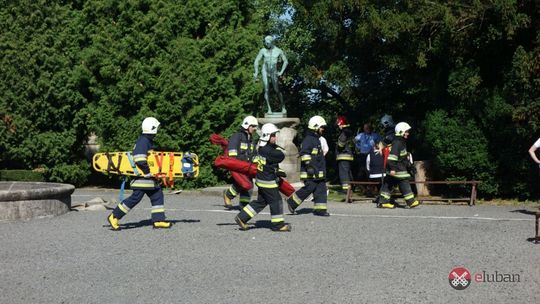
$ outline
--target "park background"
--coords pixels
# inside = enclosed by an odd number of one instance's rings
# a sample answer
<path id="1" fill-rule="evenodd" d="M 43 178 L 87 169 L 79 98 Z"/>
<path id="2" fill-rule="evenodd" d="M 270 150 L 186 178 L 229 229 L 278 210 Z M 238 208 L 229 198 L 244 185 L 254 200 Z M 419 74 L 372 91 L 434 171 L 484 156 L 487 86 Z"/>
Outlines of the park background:
<path id="1" fill-rule="evenodd" d="M 228 136 L 236 130 L 245 114 L 263 116 L 262 83 L 253 81 L 253 61 L 266 34 L 275 35 L 277 44 L 287 55 L 290 64 L 281 82 L 289 117 L 299 117 L 304 125 L 311 115 L 320 114 L 333 124 L 337 115 L 346 114 L 355 129 L 365 122 L 376 123 L 384 113 L 391 114 L 396 121 L 408 121 L 413 127 L 410 149 L 418 160 L 431 160 L 433 178 L 482 180 L 479 196 L 537 200 L 540 195 L 538 168 L 529 158 L 527 150 L 540 134 L 540 8 L 537 1 L 488 0 L 466 1 L 392 1 L 370 0 L 282 1 L 188 0 L 182 1 L 136 0 L 57 1 L 1 0 L 0 7 L 0 166 L 2 179 L 16 171 L 23 180 L 34 173 L 50 181 L 73 183 L 78 186 L 104 182 L 92 169 L 84 151 L 89 135 L 96 134 L 102 151 L 130 150 L 140 130 L 140 124 L 145 116 L 156 116 L 163 125 L 155 141 L 161 149 L 195 152 L 200 155 L 202 169 L 199 179 L 182 183 L 179 187 L 202 187 L 226 182 L 226 173 L 211 166 L 213 158 L 220 153 L 220 148 L 210 144 L 208 138 L 213 132 Z M 331 143 L 336 131 L 331 129 L 327 136 Z"/>

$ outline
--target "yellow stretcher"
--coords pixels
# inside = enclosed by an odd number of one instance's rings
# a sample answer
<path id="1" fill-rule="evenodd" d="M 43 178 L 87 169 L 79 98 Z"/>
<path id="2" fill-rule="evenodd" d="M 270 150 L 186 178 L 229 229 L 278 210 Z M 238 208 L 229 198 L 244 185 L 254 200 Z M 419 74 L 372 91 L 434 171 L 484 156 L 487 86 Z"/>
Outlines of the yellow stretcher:
<path id="1" fill-rule="evenodd" d="M 199 174 L 199 162 L 197 154 L 186 152 L 171 152 L 149 151 L 147 161 L 152 175 L 159 178 L 168 179 L 171 181 L 182 178 L 196 178 Z M 93 168 L 98 172 L 128 176 L 139 176 L 143 175 L 141 169 L 137 167 L 134 161 L 131 152 L 107 152 L 103 153 L 96 153 L 93 157 Z"/>

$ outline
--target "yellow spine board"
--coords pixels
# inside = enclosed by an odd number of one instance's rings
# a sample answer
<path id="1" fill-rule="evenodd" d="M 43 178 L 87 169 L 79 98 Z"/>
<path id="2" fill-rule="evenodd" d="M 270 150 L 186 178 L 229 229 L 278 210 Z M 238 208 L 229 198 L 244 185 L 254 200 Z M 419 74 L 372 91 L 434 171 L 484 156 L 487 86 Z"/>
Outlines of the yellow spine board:
<path id="1" fill-rule="evenodd" d="M 198 157 L 195 153 L 190 153 L 192 164 L 185 161 L 183 152 L 168 152 L 152 151 L 148 153 L 147 161 L 152 175 L 157 176 L 157 175 L 175 178 L 183 178 L 184 174 L 181 168 L 188 168 L 192 166 L 193 177 L 199 176 L 199 164 Z M 109 152 L 107 153 L 96 153 L 93 157 L 92 165 L 95 171 L 104 173 L 131 176 L 138 176 L 132 166 L 133 158 L 131 152 Z M 136 166 L 138 175 L 142 175 L 141 169 Z"/>

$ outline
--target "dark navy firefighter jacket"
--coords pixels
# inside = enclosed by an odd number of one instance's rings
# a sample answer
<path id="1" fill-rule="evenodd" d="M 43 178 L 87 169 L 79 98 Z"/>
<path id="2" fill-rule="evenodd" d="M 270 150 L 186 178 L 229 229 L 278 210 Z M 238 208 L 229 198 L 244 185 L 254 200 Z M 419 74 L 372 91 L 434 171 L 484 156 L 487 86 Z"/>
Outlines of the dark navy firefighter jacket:
<path id="1" fill-rule="evenodd" d="M 279 168 L 279 163 L 283 161 L 285 157 L 284 153 L 279 149 L 277 145 L 269 143 L 264 146 L 259 148 L 257 157 L 256 155 L 253 162 L 257 164 L 256 184 L 258 187 L 265 188 L 278 188 L 279 186 L 278 182 L 279 180 L 277 173 L 280 169 Z"/>
<path id="2" fill-rule="evenodd" d="M 301 165 L 300 178 L 304 180 L 308 179 L 321 180 L 325 179 L 326 175 L 326 164 L 320 141 L 320 135 L 312 130 L 308 130 L 305 137 L 302 142 L 300 151 L 299 153 L 301 161 Z"/>
<path id="3" fill-rule="evenodd" d="M 137 140 L 133 150 L 133 158 L 138 168 L 142 171 L 141 175 L 145 175 L 150 173 L 150 168 L 148 162 L 147 155 L 149 151 L 154 149 L 153 140 L 153 135 L 145 134 L 141 134 Z M 160 187 L 159 182 L 154 178 L 147 178 L 140 176 L 133 179 L 131 183 L 131 189 L 136 190 L 152 190 Z"/>
<path id="4" fill-rule="evenodd" d="M 244 129 L 242 128 L 232 135 L 229 141 L 228 148 L 228 156 L 236 158 L 240 160 L 247 160 L 245 161 L 251 160 L 255 153 L 255 146 L 252 140 L 252 136 Z"/>

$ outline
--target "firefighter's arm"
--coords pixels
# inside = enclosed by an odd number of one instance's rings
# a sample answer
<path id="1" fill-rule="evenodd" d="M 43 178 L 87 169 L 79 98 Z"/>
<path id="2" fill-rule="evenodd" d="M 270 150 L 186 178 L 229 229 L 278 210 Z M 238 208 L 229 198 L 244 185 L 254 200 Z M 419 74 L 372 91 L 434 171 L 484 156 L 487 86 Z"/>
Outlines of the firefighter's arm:
<path id="1" fill-rule="evenodd" d="M 345 146 L 347 142 L 347 137 L 345 133 L 343 132 L 342 131 L 338 138 L 337 145 L 338 146 L 338 150 L 342 150 Z"/>
<path id="2" fill-rule="evenodd" d="M 390 175 L 393 176 L 396 174 L 397 166 L 398 166 L 399 154 L 400 149 L 401 145 L 397 144 L 393 144 L 389 153 L 387 161 L 387 165 L 390 171 Z"/>
<path id="3" fill-rule="evenodd" d="M 308 164 L 309 164 L 312 159 L 311 153 L 312 151 L 312 145 L 309 144 L 309 142 L 305 141 L 303 142 L 302 142 L 300 151 L 299 152 L 301 162 L 307 165 Z"/>
<path id="4" fill-rule="evenodd" d="M 240 152 L 240 137 L 238 133 L 236 133 L 230 138 L 227 150 L 227 155 L 230 157 L 237 157 L 239 152 Z"/>
<path id="5" fill-rule="evenodd" d="M 338 138 L 337 145 L 338 145 L 338 149 L 340 150 L 344 148 L 349 140 L 352 136 L 352 132 L 350 129 L 346 128 L 344 129 L 343 129 Z"/>
<path id="6" fill-rule="evenodd" d="M 133 158 L 138 168 L 140 168 L 143 173 L 144 177 L 149 178 L 147 177 L 151 177 L 150 169 L 147 160 L 147 154 L 150 149 L 150 146 L 148 142 L 138 141 L 135 146 L 133 153 Z"/>
<path id="7" fill-rule="evenodd" d="M 306 173 L 309 175 L 313 175 L 317 172 L 314 166 L 310 164 L 312 159 L 312 152 L 315 147 L 307 141 L 304 141 L 301 146 L 301 149 L 299 153 L 301 162 L 303 163 L 306 169 Z"/>
<path id="8" fill-rule="evenodd" d="M 271 162 L 275 163 L 279 163 L 284 160 L 285 156 L 283 152 L 277 149 L 276 149 L 272 151 L 271 151 L 267 157 L 267 159 Z"/>

